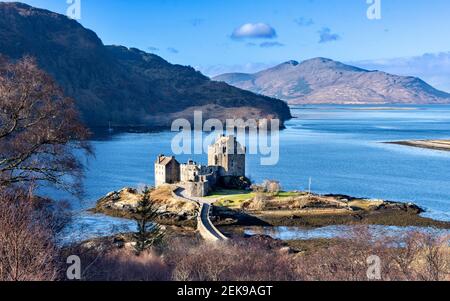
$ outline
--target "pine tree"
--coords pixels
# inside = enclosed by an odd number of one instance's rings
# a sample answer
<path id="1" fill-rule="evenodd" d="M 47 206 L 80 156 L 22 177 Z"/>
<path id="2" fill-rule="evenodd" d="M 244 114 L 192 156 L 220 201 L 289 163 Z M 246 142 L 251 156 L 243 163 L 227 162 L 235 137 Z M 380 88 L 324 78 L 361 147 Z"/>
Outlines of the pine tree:
<path id="1" fill-rule="evenodd" d="M 147 187 L 145 187 L 142 198 L 139 202 L 135 210 L 134 218 L 137 223 L 137 232 L 133 235 L 136 243 L 135 248 L 136 253 L 139 254 L 148 249 L 156 245 L 162 241 L 164 237 L 164 232 L 159 224 L 155 223 L 158 215 L 158 206 L 152 201 L 150 196 L 151 190 Z"/>

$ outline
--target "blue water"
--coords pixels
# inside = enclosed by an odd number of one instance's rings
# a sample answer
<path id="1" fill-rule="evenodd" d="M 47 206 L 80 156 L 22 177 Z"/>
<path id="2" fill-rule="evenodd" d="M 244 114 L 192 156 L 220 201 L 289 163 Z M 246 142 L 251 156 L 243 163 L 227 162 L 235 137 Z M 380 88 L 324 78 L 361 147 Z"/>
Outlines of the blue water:
<path id="1" fill-rule="evenodd" d="M 310 240 L 317 239 L 346 238 L 351 237 L 355 228 L 351 226 L 330 226 L 313 229 L 308 229 L 297 227 L 258 227 L 248 228 L 243 231 L 247 235 L 264 235 L 269 236 L 275 239 L 286 240 Z M 423 228 L 419 227 L 407 227 L 385 226 L 372 225 L 368 227 L 368 232 L 374 239 L 388 237 L 394 238 L 403 236 L 413 232 L 431 235 L 439 237 L 448 237 L 450 234 L 450 230 L 446 229 Z"/>
<path id="2" fill-rule="evenodd" d="M 396 201 L 414 202 L 428 210 L 424 215 L 437 219 L 450 221 L 450 152 L 436 151 L 382 143 L 381 142 L 416 139 L 437 139 L 450 138 L 450 106 L 418 106 L 400 107 L 388 110 L 357 106 L 309 106 L 305 107 L 292 107 L 292 113 L 296 117 L 287 123 L 287 129 L 280 134 L 281 155 L 279 163 L 274 166 L 261 166 L 259 156 L 249 156 L 247 164 L 248 175 L 257 183 L 267 179 L 278 179 L 286 190 L 301 190 L 307 188 L 310 176 L 312 179 L 312 191 L 320 193 L 345 194 L 358 197 L 378 198 Z M 88 167 L 85 184 L 87 196 L 83 202 L 73 201 L 74 207 L 79 213 L 76 222 L 69 231 L 72 236 L 80 235 L 84 238 L 89 236 L 111 234 L 116 229 L 133 228 L 135 224 L 122 220 L 88 214 L 83 210 L 93 207 L 97 199 L 111 191 L 130 186 L 135 187 L 153 183 L 153 163 L 157 154 L 171 154 L 171 140 L 175 133 L 163 132 L 144 134 L 121 134 L 92 142 L 97 156 L 85 160 Z M 202 162 L 206 162 L 206 156 L 178 156 L 181 162 L 190 158 Z"/>

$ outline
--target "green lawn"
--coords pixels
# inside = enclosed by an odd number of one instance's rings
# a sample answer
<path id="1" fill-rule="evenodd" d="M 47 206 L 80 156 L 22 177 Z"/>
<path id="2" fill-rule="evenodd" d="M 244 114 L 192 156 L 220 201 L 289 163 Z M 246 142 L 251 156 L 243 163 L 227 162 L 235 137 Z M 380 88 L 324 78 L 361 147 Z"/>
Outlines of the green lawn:
<path id="1" fill-rule="evenodd" d="M 218 199 L 218 200 L 215 204 L 216 206 L 231 207 L 240 207 L 241 204 L 245 201 L 251 199 L 255 197 L 255 193 L 246 191 L 236 190 L 219 190 L 214 192 L 209 196 L 206 198 L 214 199 Z"/>
<path id="2" fill-rule="evenodd" d="M 254 198 L 256 194 L 253 192 L 244 191 L 236 190 L 219 190 L 214 192 L 206 198 L 215 199 L 219 199 L 215 204 L 216 206 L 231 207 L 240 207 L 242 203 L 246 201 Z M 281 192 L 277 194 L 276 198 L 285 198 L 299 196 L 301 193 L 293 192 Z"/>
<path id="3" fill-rule="evenodd" d="M 285 198 L 292 197 L 296 197 L 301 195 L 301 193 L 297 192 L 286 192 L 282 191 L 284 192 L 279 192 L 277 195 L 278 198 Z"/>
<path id="4" fill-rule="evenodd" d="M 222 190 L 217 190 L 208 196 L 206 197 L 211 199 L 215 198 L 219 198 L 232 196 L 237 195 L 243 195 L 250 194 L 251 192 L 240 190 L 232 190 L 220 189 Z"/>

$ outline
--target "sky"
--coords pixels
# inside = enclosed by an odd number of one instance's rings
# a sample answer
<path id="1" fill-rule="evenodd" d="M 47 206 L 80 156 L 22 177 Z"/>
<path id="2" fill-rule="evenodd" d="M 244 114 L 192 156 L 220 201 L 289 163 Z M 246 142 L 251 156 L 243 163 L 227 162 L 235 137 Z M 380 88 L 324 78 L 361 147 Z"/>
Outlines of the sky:
<path id="1" fill-rule="evenodd" d="M 450 1 L 445 0 L 158 0 L 29 0 L 21 2 L 65 14 L 72 1 L 80 1 L 80 24 L 95 31 L 105 44 L 113 44 L 134 47 L 157 54 L 171 62 L 195 67 L 207 75 L 212 76 L 227 72 L 254 72 L 290 60 L 303 60 L 316 57 L 326 57 L 364 67 L 391 71 L 399 74 L 421 76 L 439 88 L 450 91 Z M 371 14 L 379 18 L 369 20 L 367 10 L 376 6 L 366 2 L 381 2 L 380 14 Z"/>

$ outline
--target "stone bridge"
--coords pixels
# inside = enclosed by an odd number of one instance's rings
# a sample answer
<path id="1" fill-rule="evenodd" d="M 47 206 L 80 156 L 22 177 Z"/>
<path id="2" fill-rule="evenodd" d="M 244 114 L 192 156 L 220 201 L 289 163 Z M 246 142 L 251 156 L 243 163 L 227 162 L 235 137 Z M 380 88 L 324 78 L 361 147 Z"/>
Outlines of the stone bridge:
<path id="1" fill-rule="evenodd" d="M 219 231 L 213 224 L 210 219 L 210 215 L 212 208 L 211 204 L 215 202 L 215 199 L 210 199 L 194 197 L 188 197 L 185 190 L 180 187 L 173 192 L 177 197 L 182 199 L 188 201 L 196 202 L 200 204 L 200 208 L 199 213 L 197 217 L 197 229 L 202 237 L 207 241 L 214 242 L 221 241 L 225 241 L 229 239 Z"/>

